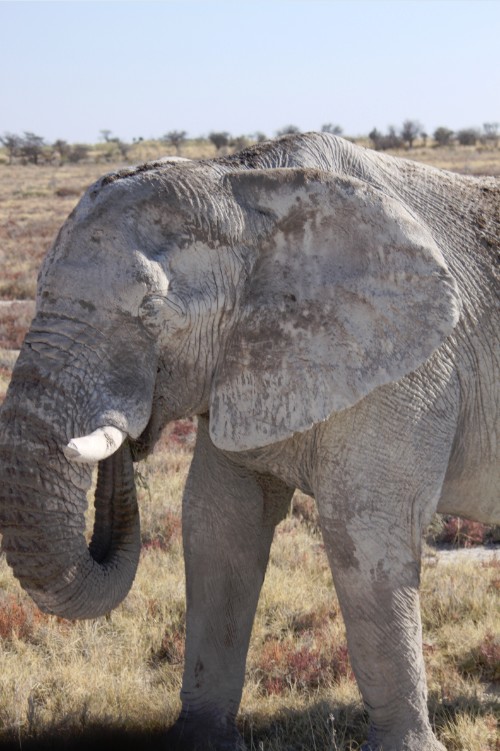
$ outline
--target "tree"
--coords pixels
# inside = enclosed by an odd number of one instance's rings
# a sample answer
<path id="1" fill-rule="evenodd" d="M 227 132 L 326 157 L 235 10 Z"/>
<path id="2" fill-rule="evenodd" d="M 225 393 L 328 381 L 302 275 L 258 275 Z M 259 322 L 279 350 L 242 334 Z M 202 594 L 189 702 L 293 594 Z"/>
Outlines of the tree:
<path id="1" fill-rule="evenodd" d="M 70 149 L 67 158 L 69 162 L 73 163 L 77 163 L 87 158 L 89 150 L 89 147 L 85 144 L 74 144 Z"/>
<path id="2" fill-rule="evenodd" d="M 1 138 L 0 136 L 0 141 L 6 149 L 9 157 L 9 164 L 12 164 L 14 157 L 20 153 L 20 149 L 22 141 L 21 137 L 17 135 L 12 133 L 6 132 Z"/>
<path id="3" fill-rule="evenodd" d="M 400 134 L 402 141 L 407 144 L 409 149 L 413 148 L 414 141 L 419 134 L 423 130 L 422 126 L 419 122 L 415 120 L 408 119 L 403 122 Z"/>
<path id="4" fill-rule="evenodd" d="M 215 147 L 218 153 L 223 147 L 226 147 L 229 143 L 230 134 L 227 132 L 211 132 L 208 137 L 211 142 Z"/>
<path id="5" fill-rule="evenodd" d="M 175 131 L 175 130 L 167 133 L 160 139 L 172 145 L 176 150 L 176 154 L 180 155 L 182 145 L 186 138 L 187 132 L 185 131 Z"/>
<path id="6" fill-rule="evenodd" d="M 266 134 L 262 132 L 258 131 L 254 132 L 256 133 L 251 134 L 251 138 L 252 138 L 258 143 L 263 143 L 264 141 L 268 140 Z"/>
<path id="7" fill-rule="evenodd" d="M 449 144 L 454 133 L 453 131 L 445 127 L 441 126 L 433 132 L 433 137 L 436 142 L 438 146 L 444 146 Z"/>
<path id="8" fill-rule="evenodd" d="M 338 125 L 333 124 L 331 123 L 327 123 L 322 126 L 321 131 L 324 132 L 339 136 L 343 134 L 343 129 Z"/>
<path id="9" fill-rule="evenodd" d="M 373 147 L 377 150 L 379 149 L 379 145 L 383 137 L 383 134 L 375 127 L 374 127 L 368 136 L 371 141 L 372 141 L 373 145 Z"/>
<path id="10" fill-rule="evenodd" d="M 116 144 L 122 158 L 126 159 L 128 154 L 130 150 L 130 144 L 127 143 L 118 138 L 114 138 L 110 140 Z"/>
<path id="11" fill-rule="evenodd" d="M 473 128 L 467 128 L 458 131 L 456 135 L 458 141 L 460 145 L 475 145 L 480 137 L 479 129 Z"/>
<path id="12" fill-rule="evenodd" d="M 239 151 L 246 148 L 249 144 L 248 138 L 242 135 L 237 137 L 231 138 L 229 143 L 230 147 L 234 149 L 235 151 Z"/>
<path id="13" fill-rule="evenodd" d="M 31 132 L 24 132 L 23 138 L 21 140 L 20 152 L 28 161 L 34 164 L 38 164 L 39 157 L 43 153 L 43 149 L 46 144 L 45 140 L 41 137 Z"/>
<path id="14" fill-rule="evenodd" d="M 394 149 L 401 148 L 403 144 L 401 137 L 397 134 L 394 126 L 389 126 L 387 135 L 385 137 L 384 144 L 386 149 Z"/>
<path id="15" fill-rule="evenodd" d="M 495 147 L 498 146 L 499 136 L 500 123 L 496 122 L 492 122 L 488 123 L 484 123 L 483 126 L 484 134 L 484 138 L 487 142 L 491 142 Z"/>
<path id="16" fill-rule="evenodd" d="M 112 131 L 108 129 L 100 129 L 101 139 L 107 143 L 111 140 Z"/>
<path id="17" fill-rule="evenodd" d="M 68 158 L 72 148 L 68 143 L 68 142 L 62 139 L 57 139 L 53 144 L 53 148 L 60 156 L 61 162 L 65 162 Z"/>
<path id="18" fill-rule="evenodd" d="M 281 136 L 289 134 L 295 134 L 300 133 L 300 129 L 296 126 L 291 124 L 286 126 L 275 132 L 277 136 Z"/>
<path id="19" fill-rule="evenodd" d="M 394 126 L 390 126 L 386 135 L 383 134 L 375 128 L 370 132 L 369 137 L 372 140 L 375 150 L 382 150 L 400 148 L 403 143 L 401 139 L 397 134 Z"/>

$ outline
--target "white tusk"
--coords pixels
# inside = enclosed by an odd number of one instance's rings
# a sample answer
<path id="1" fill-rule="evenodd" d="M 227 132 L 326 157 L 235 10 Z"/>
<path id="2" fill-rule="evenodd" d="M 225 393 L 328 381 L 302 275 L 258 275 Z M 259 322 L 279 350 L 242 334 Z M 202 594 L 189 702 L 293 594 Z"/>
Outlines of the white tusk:
<path id="1" fill-rule="evenodd" d="M 105 426 L 95 430 L 90 434 L 82 437 L 74 438 L 64 447 L 63 451 L 66 458 L 74 462 L 93 464 L 98 462 L 112 455 L 121 445 L 127 436 L 127 433 L 113 426 Z"/>

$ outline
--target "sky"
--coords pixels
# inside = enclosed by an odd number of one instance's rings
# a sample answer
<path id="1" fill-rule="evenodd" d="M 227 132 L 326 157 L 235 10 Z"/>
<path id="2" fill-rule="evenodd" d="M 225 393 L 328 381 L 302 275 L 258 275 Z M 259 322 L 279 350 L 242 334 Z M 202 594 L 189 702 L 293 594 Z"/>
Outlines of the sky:
<path id="1" fill-rule="evenodd" d="M 182 0 L 46 1 L 0 0 L 0 134 L 33 132 L 51 142 L 60 138 L 71 142 L 96 143 L 105 128 L 123 140 L 157 138 L 172 130 L 185 130 L 189 137 L 205 136 L 212 131 L 226 131 L 235 136 L 262 132 L 269 137 L 291 123 L 301 130 L 320 130 L 325 123 L 339 124 L 347 136 L 366 135 L 373 128 L 399 127 L 406 118 L 418 120 L 429 134 L 441 125 L 455 130 L 500 121 L 500 0 Z"/>

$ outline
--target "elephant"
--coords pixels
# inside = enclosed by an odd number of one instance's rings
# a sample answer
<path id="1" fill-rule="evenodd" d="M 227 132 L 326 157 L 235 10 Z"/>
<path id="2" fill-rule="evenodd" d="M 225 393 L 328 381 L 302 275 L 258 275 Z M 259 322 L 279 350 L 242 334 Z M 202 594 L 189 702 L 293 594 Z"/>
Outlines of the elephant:
<path id="1" fill-rule="evenodd" d="M 500 523 L 498 254 L 500 247 L 500 187 L 496 179 L 462 176 L 372 151 L 325 132 L 286 135 L 213 160 L 151 162 L 105 175 L 87 190 L 60 230 L 39 272 L 35 315 L 22 346 L 0 416 L 0 526 L 6 558 L 18 580 L 43 611 L 70 619 L 99 617 L 116 607 L 131 588 L 139 558 L 140 536 L 133 463 L 149 455 L 167 423 L 188 416 L 197 416 L 197 437 L 183 498 L 182 529 L 186 576 L 186 648 L 179 720 L 167 731 L 166 749 L 243 749 L 237 723 L 251 629 L 276 525 L 285 517 L 296 488 L 313 497 L 346 629 L 352 667 L 372 723 L 365 751 L 443 751 L 428 718 L 419 600 L 422 534 L 436 511 L 490 523 Z M 96 463 L 95 522 L 91 544 L 84 541 L 86 499 Z"/>

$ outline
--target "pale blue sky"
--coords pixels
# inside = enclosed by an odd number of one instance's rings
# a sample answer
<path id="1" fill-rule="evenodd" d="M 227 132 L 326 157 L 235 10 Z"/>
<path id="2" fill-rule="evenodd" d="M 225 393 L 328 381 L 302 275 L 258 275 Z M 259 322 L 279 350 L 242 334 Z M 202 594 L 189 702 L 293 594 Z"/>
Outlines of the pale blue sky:
<path id="1" fill-rule="evenodd" d="M 341 125 L 347 135 L 367 134 L 374 126 L 383 130 L 408 118 L 418 119 L 430 134 L 439 124 L 456 129 L 500 120 L 500 4 L 499 0 L 193 0 L 82 2 L 0 1 L 0 133 L 33 131 L 51 141 L 60 138 L 73 142 L 95 142 L 104 127 L 123 139 L 158 137 L 172 129 L 186 130 L 191 137 L 223 129 L 235 136 L 260 131 L 270 136 L 290 122 L 305 130 L 319 129 L 328 121 Z"/>

